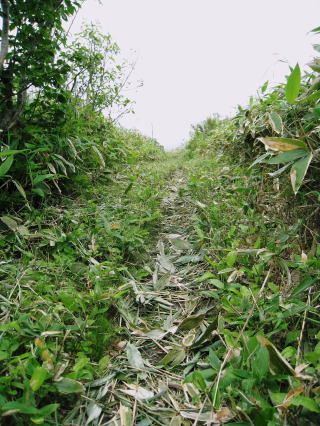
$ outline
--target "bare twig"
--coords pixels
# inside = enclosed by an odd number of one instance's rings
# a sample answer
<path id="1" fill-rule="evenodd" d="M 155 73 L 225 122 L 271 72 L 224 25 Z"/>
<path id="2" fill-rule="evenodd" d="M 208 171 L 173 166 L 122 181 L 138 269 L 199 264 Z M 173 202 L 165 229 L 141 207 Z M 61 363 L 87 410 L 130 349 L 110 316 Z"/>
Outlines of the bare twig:
<path id="1" fill-rule="evenodd" d="M 308 308 L 306 308 L 304 312 L 303 318 L 299 340 L 296 357 L 297 361 L 301 358 L 301 348 L 303 337 L 305 327 L 306 323 L 306 318 L 308 309 L 310 307 L 311 297 L 311 293 L 312 287 L 309 289 L 307 301 Z"/>

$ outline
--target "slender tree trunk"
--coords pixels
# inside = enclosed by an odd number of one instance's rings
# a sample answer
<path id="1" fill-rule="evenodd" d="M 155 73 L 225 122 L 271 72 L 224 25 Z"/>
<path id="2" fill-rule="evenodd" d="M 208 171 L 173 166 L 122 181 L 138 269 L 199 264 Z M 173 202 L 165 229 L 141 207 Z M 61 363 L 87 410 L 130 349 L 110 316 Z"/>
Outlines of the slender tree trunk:
<path id="1" fill-rule="evenodd" d="M 5 59 L 8 52 L 9 46 L 9 0 L 1 0 L 1 4 L 2 14 L 3 15 L 2 20 L 2 32 L 1 39 L 0 58 L 0 72 L 3 68 Z"/>

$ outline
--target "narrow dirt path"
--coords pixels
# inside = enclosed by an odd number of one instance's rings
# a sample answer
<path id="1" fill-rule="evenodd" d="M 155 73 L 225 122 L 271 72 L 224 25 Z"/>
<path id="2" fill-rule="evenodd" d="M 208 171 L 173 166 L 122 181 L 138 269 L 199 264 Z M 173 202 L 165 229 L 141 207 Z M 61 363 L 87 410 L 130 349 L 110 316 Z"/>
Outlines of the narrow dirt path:
<path id="1" fill-rule="evenodd" d="M 205 273 L 201 250 L 195 248 L 193 218 L 197 208 L 184 189 L 186 183 L 183 170 L 178 169 L 168 187 L 168 195 L 162 200 L 163 219 L 158 238 L 154 245 L 153 262 L 150 268 L 151 279 L 145 282 L 138 282 L 132 279 L 125 288 L 130 288 L 128 296 L 118 301 L 117 308 L 121 318 L 120 325 L 129 331 L 127 339 L 118 343 L 110 369 L 113 373 L 103 379 L 92 384 L 94 388 L 91 397 L 97 402 L 108 393 L 108 402 L 113 408 L 114 418 L 110 421 L 102 424 L 123 426 L 136 425 L 144 426 L 153 425 L 169 425 L 173 426 L 197 424 L 212 424 L 218 422 L 208 401 L 200 401 L 200 393 L 192 383 L 184 383 L 184 378 L 195 366 L 199 360 L 201 345 L 211 336 L 212 326 L 206 320 L 215 306 L 211 298 L 206 298 L 205 289 L 199 278 Z M 92 402 L 90 409 L 92 413 L 100 407 Z M 229 413 L 221 413 L 225 420 Z"/>

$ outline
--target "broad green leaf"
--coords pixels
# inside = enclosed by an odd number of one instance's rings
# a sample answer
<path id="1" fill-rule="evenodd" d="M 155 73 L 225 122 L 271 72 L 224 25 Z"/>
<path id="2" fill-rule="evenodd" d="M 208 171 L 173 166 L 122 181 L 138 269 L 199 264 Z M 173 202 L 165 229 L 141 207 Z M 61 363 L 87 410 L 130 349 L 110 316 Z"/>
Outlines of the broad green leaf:
<path id="1" fill-rule="evenodd" d="M 281 406 L 286 397 L 286 393 L 275 393 L 269 392 L 270 397 L 273 404 Z"/>
<path id="2" fill-rule="evenodd" d="M 25 152 L 27 150 L 6 150 L 4 151 L 0 151 L 0 157 L 4 157 L 5 155 L 5 157 L 21 153 Z"/>
<path id="3" fill-rule="evenodd" d="M 268 87 L 269 81 L 268 80 L 262 85 L 261 90 L 262 91 L 260 92 L 265 93 L 265 91 L 266 91 Z"/>
<path id="4" fill-rule="evenodd" d="M 261 378 L 265 376 L 269 369 L 269 353 L 267 349 L 262 345 L 261 345 L 253 356 L 251 363 L 252 369 L 255 375 Z"/>
<path id="5" fill-rule="evenodd" d="M 186 354 L 184 349 L 182 348 L 178 349 L 173 349 L 168 352 L 163 359 L 159 361 L 159 365 L 169 365 L 175 366 L 180 364 L 184 361 Z"/>
<path id="6" fill-rule="evenodd" d="M 208 358 L 211 365 L 215 370 L 219 370 L 221 365 L 221 362 L 212 348 L 209 348 L 209 353 Z"/>
<path id="7" fill-rule="evenodd" d="M 202 261 L 202 257 L 197 255 L 186 255 L 178 258 L 174 263 L 182 265 L 184 264 L 191 263 L 197 263 Z"/>
<path id="8" fill-rule="evenodd" d="M 87 407 L 86 411 L 88 417 L 86 421 L 86 425 L 88 425 L 94 420 L 99 417 L 102 411 L 102 407 L 101 407 L 94 402 L 91 402 Z"/>
<path id="9" fill-rule="evenodd" d="M 209 272 L 205 272 L 205 273 L 196 279 L 196 282 L 203 282 L 209 280 L 207 279 L 215 278 L 215 275 L 213 273 Z"/>
<path id="10" fill-rule="evenodd" d="M 291 294 L 291 296 L 296 296 L 303 292 L 305 290 L 311 287 L 314 283 L 320 281 L 316 278 L 306 277 L 307 278 L 303 279 L 301 283 L 295 288 Z"/>
<path id="11" fill-rule="evenodd" d="M 304 149 L 296 149 L 294 150 L 281 152 L 281 153 L 277 155 L 266 161 L 267 164 L 278 164 L 290 162 L 306 156 L 309 152 Z"/>
<path id="12" fill-rule="evenodd" d="M 279 114 L 275 112 L 271 112 L 267 115 L 269 115 L 269 121 L 272 128 L 276 133 L 281 134 L 283 131 L 283 123 L 281 118 Z"/>
<path id="13" fill-rule="evenodd" d="M 225 288 L 225 284 L 221 281 L 217 279 L 210 279 L 208 282 L 216 287 L 220 289 L 224 289 Z"/>
<path id="14" fill-rule="evenodd" d="M 102 168 L 106 168 L 104 167 L 106 166 L 104 158 L 102 154 L 98 148 L 94 145 L 92 147 L 93 151 L 94 150 L 98 157 Z"/>
<path id="15" fill-rule="evenodd" d="M 12 181 L 16 187 L 19 192 L 26 201 L 27 201 L 27 197 L 24 189 L 20 183 L 14 180 L 12 180 Z"/>
<path id="16" fill-rule="evenodd" d="M 296 150 L 301 148 L 307 150 L 308 148 L 305 142 L 304 142 L 300 140 L 288 138 L 272 137 L 266 137 L 262 138 L 257 138 L 266 146 L 264 147 L 269 148 L 276 151 L 287 151 Z"/>
<path id="17" fill-rule="evenodd" d="M 295 101 L 299 94 L 301 83 L 301 73 L 300 68 L 298 63 L 293 70 L 288 78 L 288 79 L 286 87 L 286 98 L 288 103 L 291 104 Z"/>
<path id="18" fill-rule="evenodd" d="M 128 343 L 126 348 L 128 361 L 131 366 L 138 369 L 144 370 L 145 368 L 144 362 L 140 352 L 134 344 Z"/>
<path id="19" fill-rule="evenodd" d="M 132 410 L 128 407 L 123 405 L 120 403 L 119 413 L 122 426 L 132 426 L 133 422 L 133 414 Z"/>
<path id="20" fill-rule="evenodd" d="M 212 336 L 212 332 L 217 329 L 218 323 L 217 317 L 215 320 L 211 322 L 204 332 L 199 337 L 194 343 L 191 348 L 195 348 L 201 346 L 206 340 L 211 338 Z"/>
<path id="21" fill-rule="evenodd" d="M 13 410 L 23 414 L 29 414 L 33 415 L 35 414 L 39 414 L 39 410 L 37 408 L 27 404 L 13 401 L 12 402 L 4 403 L 6 404 L 2 405 L 1 410 L 5 412 L 1 414 L 5 416 L 7 411 L 9 411 Z"/>
<path id="22" fill-rule="evenodd" d="M 5 225 L 13 231 L 16 231 L 18 227 L 18 225 L 17 221 L 13 219 L 8 216 L 2 216 L 0 219 Z"/>
<path id="23" fill-rule="evenodd" d="M 137 384 L 125 384 L 131 389 L 121 389 L 121 393 L 122 392 L 133 397 L 139 401 L 147 400 L 153 398 L 154 396 L 154 392 L 150 390 L 140 386 Z"/>
<path id="24" fill-rule="evenodd" d="M 313 154 L 309 153 L 308 155 L 295 162 L 292 166 L 290 174 L 291 182 L 294 193 L 297 194 L 298 191 L 303 182 L 303 180 L 306 174 L 310 164 L 313 158 Z"/>
<path id="25" fill-rule="evenodd" d="M 49 404 L 47 405 L 42 407 L 38 409 L 38 414 L 43 416 L 45 417 L 51 414 L 56 411 L 60 404 Z"/>
<path id="26" fill-rule="evenodd" d="M 317 27 L 313 29 L 312 28 L 311 32 L 316 32 L 314 33 L 320 32 L 320 27 Z"/>
<path id="27" fill-rule="evenodd" d="M 33 372 L 32 376 L 30 380 L 30 386 L 33 391 L 35 391 L 39 389 L 46 379 L 47 377 L 47 370 L 43 367 L 36 367 Z"/>
<path id="28" fill-rule="evenodd" d="M 31 417 L 30 420 L 31 420 L 33 424 L 43 424 L 45 420 L 45 419 L 46 418 L 42 417 L 36 416 L 38 417 Z"/>
<path id="29" fill-rule="evenodd" d="M 291 403 L 291 404 L 297 406 L 302 406 L 311 412 L 320 413 L 320 405 L 313 399 L 303 396 L 298 396 L 294 398 L 293 399 Z"/>
<path id="30" fill-rule="evenodd" d="M 189 242 L 184 240 L 180 238 L 170 238 L 170 241 L 171 243 L 176 249 L 181 250 L 187 250 L 191 248 L 191 246 Z"/>
<path id="31" fill-rule="evenodd" d="M 189 375 L 187 379 L 187 380 L 189 383 L 193 383 L 197 389 L 204 391 L 207 387 L 204 376 L 202 375 L 203 371 L 195 371 Z M 216 371 L 212 369 L 211 370 L 214 376 L 215 374 L 216 376 Z"/>
<path id="32" fill-rule="evenodd" d="M 191 330 L 197 327 L 201 324 L 205 317 L 204 313 L 199 315 L 192 315 L 187 318 L 186 318 L 180 323 L 179 328 L 181 330 Z"/>
<path id="33" fill-rule="evenodd" d="M 11 155 L 5 161 L 1 163 L 0 168 L 0 178 L 6 175 L 7 173 L 10 169 L 13 163 L 14 157 L 15 156 Z"/>
<path id="34" fill-rule="evenodd" d="M 229 252 L 227 256 L 226 257 L 225 262 L 226 260 L 226 264 L 230 269 L 234 265 L 237 259 L 237 253 L 235 252 Z"/>
<path id="35" fill-rule="evenodd" d="M 45 192 L 40 188 L 34 188 L 33 187 L 32 192 L 42 197 L 43 199 L 45 196 Z"/>
<path id="36" fill-rule="evenodd" d="M 63 378 L 62 380 L 55 383 L 56 386 L 59 392 L 64 394 L 77 393 L 82 393 L 84 390 L 84 386 L 79 382 L 75 380 L 68 378 Z"/>
<path id="37" fill-rule="evenodd" d="M 295 371 L 292 367 L 271 342 L 263 336 L 257 334 L 256 338 L 260 344 L 268 350 L 269 354 L 270 364 L 270 368 L 273 373 L 280 374 L 288 374 L 294 376 L 296 375 Z"/>
<path id="38" fill-rule="evenodd" d="M 52 179 L 57 177 L 57 175 L 53 174 L 49 173 L 51 174 L 37 175 L 33 180 L 33 185 L 36 185 L 41 182 L 45 180 Z"/>

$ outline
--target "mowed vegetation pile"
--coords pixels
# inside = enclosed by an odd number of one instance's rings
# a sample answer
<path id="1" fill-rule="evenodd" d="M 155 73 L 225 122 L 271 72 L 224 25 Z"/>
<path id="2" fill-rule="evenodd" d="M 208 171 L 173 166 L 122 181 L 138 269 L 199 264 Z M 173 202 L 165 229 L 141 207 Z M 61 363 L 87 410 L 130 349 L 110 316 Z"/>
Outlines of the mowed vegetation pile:
<path id="1" fill-rule="evenodd" d="M 0 186 L 0 267 L 0 419 L 4 425 L 46 424 L 51 425 L 167 425 L 216 424 L 273 426 L 288 425 L 318 425 L 320 417 L 319 246 L 319 131 L 320 91 L 318 58 L 310 64 L 312 71 L 302 75 L 298 65 L 291 69 L 286 82 L 273 88 L 266 84 L 233 119 L 210 118 L 194 127 L 186 149 L 166 154 L 155 140 L 117 126 L 117 119 L 134 108 L 126 96 L 132 65 L 119 62 L 119 49 L 109 35 L 101 34 L 97 27 L 90 25 L 70 41 L 63 24 L 75 14 L 81 3 L 73 0 L 42 2 L 1 0 L 2 24 L 0 59 Z"/>

